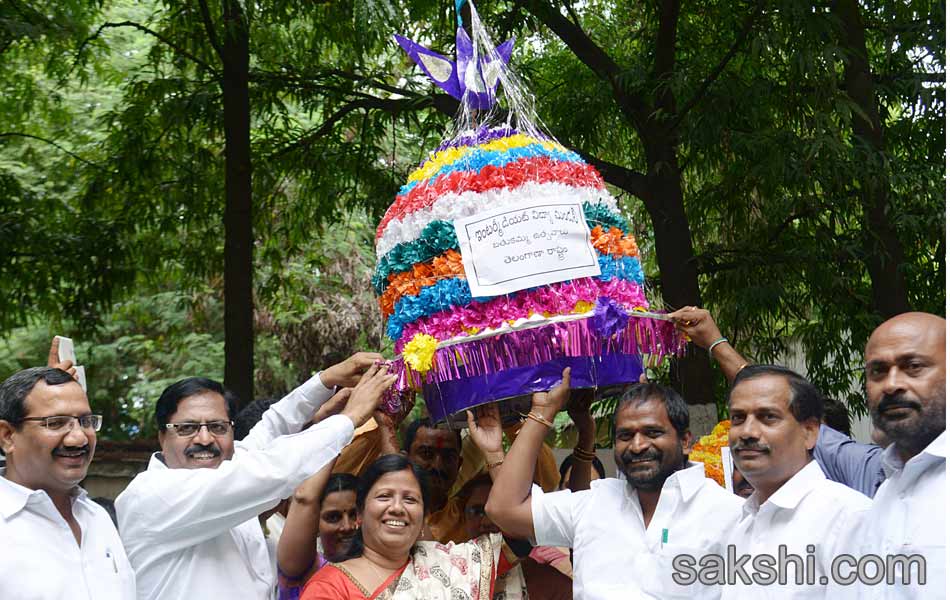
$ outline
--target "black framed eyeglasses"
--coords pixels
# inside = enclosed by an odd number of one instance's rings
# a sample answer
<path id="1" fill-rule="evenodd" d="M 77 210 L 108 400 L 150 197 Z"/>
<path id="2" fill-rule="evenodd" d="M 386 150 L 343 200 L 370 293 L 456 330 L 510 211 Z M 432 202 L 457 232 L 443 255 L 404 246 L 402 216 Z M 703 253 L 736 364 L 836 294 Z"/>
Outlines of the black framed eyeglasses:
<path id="1" fill-rule="evenodd" d="M 89 414 L 80 416 L 64 415 L 57 415 L 42 417 L 27 417 L 20 419 L 20 422 L 30 421 L 41 422 L 46 429 L 53 432 L 67 432 L 72 430 L 74 426 L 73 423 L 78 422 L 81 428 L 86 430 L 99 431 L 101 427 L 103 419 L 102 415 Z"/>
<path id="2" fill-rule="evenodd" d="M 229 421 L 219 420 L 221 421 L 200 422 L 202 423 L 194 422 L 170 423 L 165 424 L 166 430 L 175 430 L 178 436 L 183 437 L 191 437 L 196 435 L 200 431 L 201 427 L 206 427 L 209 432 L 214 436 L 222 436 L 228 433 L 233 425 L 233 421 Z"/>

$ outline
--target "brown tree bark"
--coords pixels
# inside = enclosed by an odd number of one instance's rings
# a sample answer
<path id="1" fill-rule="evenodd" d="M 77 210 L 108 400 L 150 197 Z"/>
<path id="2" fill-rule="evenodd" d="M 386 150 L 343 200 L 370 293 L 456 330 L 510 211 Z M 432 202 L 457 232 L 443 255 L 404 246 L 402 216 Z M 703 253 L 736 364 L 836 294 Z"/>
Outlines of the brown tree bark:
<path id="1" fill-rule="evenodd" d="M 223 97 L 225 144 L 225 202 L 224 221 L 225 239 L 224 260 L 225 330 L 225 385 L 238 396 L 241 406 L 254 400 L 253 254 L 253 229 L 250 128 L 251 124 L 249 86 L 249 37 L 247 21 L 237 0 L 225 0 L 223 13 L 224 35 L 220 50 L 222 69 L 221 85 Z"/>
<path id="2" fill-rule="evenodd" d="M 631 193 L 642 200 L 651 218 L 663 297 L 669 308 L 691 305 L 702 306 L 694 248 L 685 208 L 676 134 L 677 113 L 675 99 L 667 83 L 674 75 L 677 27 L 680 7 L 679 0 L 663 0 L 659 7 L 659 26 L 655 40 L 655 55 L 652 75 L 655 92 L 652 98 L 639 97 L 625 89 L 620 78 L 621 68 L 575 24 L 544 0 L 521 0 L 520 4 L 557 34 L 582 62 L 610 86 L 617 106 L 637 132 L 647 159 L 647 173 L 639 173 L 595 159 L 591 161 L 602 173 L 606 181 Z M 672 370 L 674 384 L 690 404 L 714 404 L 713 372 L 708 357 L 701 353 L 690 353 L 675 363 Z"/>
<path id="3" fill-rule="evenodd" d="M 884 159 L 885 143 L 866 46 L 865 27 L 857 0 L 838 0 L 832 3 L 832 12 L 840 21 L 840 43 L 845 50 L 844 69 L 845 86 L 848 96 L 860 110 L 852 112 L 852 132 L 857 139 L 854 145 L 856 158 L 866 153 L 873 161 L 859 160 L 864 164 L 870 164 L 858 191 L 864 209 L 864 261 L 871 280 L 873 308 L 883 319 L 911 310 L 906 280 L 901 268 L 905 261 L 903 247 L 893 223 L 893 215 L 890 204 L 891 192 Z"/>

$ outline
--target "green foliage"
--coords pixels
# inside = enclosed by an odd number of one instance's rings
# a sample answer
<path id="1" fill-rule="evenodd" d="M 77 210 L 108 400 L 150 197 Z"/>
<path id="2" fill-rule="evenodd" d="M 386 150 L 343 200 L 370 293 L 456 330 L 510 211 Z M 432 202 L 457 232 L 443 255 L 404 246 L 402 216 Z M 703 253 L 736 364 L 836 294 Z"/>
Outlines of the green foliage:
<path id="1" fill-rule="evenodd" d="M 914 309 L 944 312 L 945 8 L 935 1 L 861 3 L 871 70 L 884 130 L 884 152 L 869 151 L 853 134 L 854 119 L 866 118 L 844 90 L 840 25 L 825 4 L 790 0 L 749 3 L 715 1 L 681 4 L 673 74 L 664 81 L 653 72 L 659 21 L 656 4 L 598 0 L 565 5 L 564 14 L 620 67 L 612 88 L 519 2 L 482 2 L 478 9 L 497 38 L 519 35 L 514 64 L 535 92 L 541 119 L 560 140 L 602 161 L 639 172 L 647 167 L 644 139 L 617 99 L 617 90 L 649 99 L 668 87 L 682 115 L 658 115 L 675 132 L 685 203 L 703 297 L 727 336 L 752 360 L 784 361 L 790 353 L 802 353 L 810 377 L 829 393 L 862 404 L 852 390 L 864 341 L 880 319 L 874 310 L 867 264 L 868 223 L 860 192 L 877 177 L 889 188 L 890 214 L 905 252 L 904 271 Z M 220 54 L 222 0 L 207 1 L 210 25 L 204 21 L 199 0 L 70 2 L 23 2 L 0 6 L 0 331 L 9 332 L 0 360 L 3 371 L 43 358 L 50 333 L 73 333 L 89 367 L 94 403 L 110 415 L 109 436 L 149 433 L 148 404 L 168 381 L 187 374 L 222 375 L 222 314 L 224 142 Z M 451 55 L 455 28 L 452 4 L 402 0 L 347 3 L 267 1 L 243 4 L 250 38 L 255 258 L 257 395 L 278 395 L 315 369 L 358 348 L 382 348 L 381 324 L 368 286 L 373 258 L 373 227 L 409 171 L 441 138 L 451 111 L 388 36 L 398 31 Z M 639 240 L 655 306 L 663 306 L 652 227 L 642 199 L 618 190 Z"/>

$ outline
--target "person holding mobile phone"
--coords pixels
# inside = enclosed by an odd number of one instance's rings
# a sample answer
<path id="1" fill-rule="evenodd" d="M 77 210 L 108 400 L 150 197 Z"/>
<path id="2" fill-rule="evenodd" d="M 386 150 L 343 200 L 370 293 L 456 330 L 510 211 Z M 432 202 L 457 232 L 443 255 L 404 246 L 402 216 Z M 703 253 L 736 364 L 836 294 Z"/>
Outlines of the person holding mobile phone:
<path id="1" fill-rule="evenodd" d="M 85 478 L 94 453 L 103 416 L 93 414 L 85 392 L 67 371 L 51 367 L 36 367 L 20 371 L 0 384 L 0 446 L 7 459 L 5 467 L 0 468 L 0 574 L 0 598 L 66 598 L 92 600 L 133 600 L 137 597 L 134 574 L 112 520 L 103 508 L 91 500 L 79 484 Z"/>

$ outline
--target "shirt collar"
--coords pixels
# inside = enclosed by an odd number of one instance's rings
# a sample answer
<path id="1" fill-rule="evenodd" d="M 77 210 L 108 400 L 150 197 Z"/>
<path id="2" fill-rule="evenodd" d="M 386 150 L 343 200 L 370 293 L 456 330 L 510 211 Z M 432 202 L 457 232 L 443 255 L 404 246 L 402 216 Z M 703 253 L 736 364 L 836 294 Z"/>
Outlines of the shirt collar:
<path id="1" fill-rule="evenodd" d="M 663 487 L 674 486 L 678 488 L 680 492 L 682 500 L 685 502 L 689 501 L 703 486 L 705 481 L 705 466 L 701 463 L 687 461 L 686 467 L 676 472 L 668 478 Z"/>
<path id="2" fill-rule="evenodd" d="M 816 460 L 811 460 L 806 466 L 802 468 L 769 497 L 765 504 L 772 504 L 779 508 L 786 509 L 795 509 L 808 493 L 827 478 Z M 754 494 L 743 503 L 743 515 L 755 514 L 761 508 Z"/>
<path id="3" fill-rule="evenodd" d="M 32 490 L 15 482 L 11 481 L 5 477 L 6 467 L 0 467 L 0 514 L 5 519 L 9 519 L 25 508 L 28 504 L 46 501 L 51 501 L 47 493 L 43 490 Z M 85 498 L 87 494 L 83 488 L 76 486 L 72 492 L 73 500 Z"/>
<path id="4" fill-rule="evenodd" d="M 704 485 L 705 477 L 705 469 L 702 463 L 687 461 L 686 467 L 675 472 L 666 479 L 660 495 L 672 493 L 675 488 L 679 493 L 683 502 L 689 501 Z M 628 482 L 624 478 L 623 483 L 624 497 L 629 501 L 639 506 L 639 500 L 636 490 L 632 489 Z"/>
<path id="5" fill-rule="evenodd" d="M 913 463 L 935 460 L 946 460 L 946 431 L 944 431 L 917 455 L 911 458 L 908 463 L 915 462 Z M 891 443 L 882 454 L 882 464 L 886 477 L 889 478 L 895 473 L 903 469 L 906 463 L 902 461 L 899 455 L 895 444 Z"/>
<path id="6" fill-rule="evenodd" d="M 169 469 L 165 463 L 161 452 L 154 452 L 151 457 L 148 465 L 147 470 L 164 469 Z"/>

